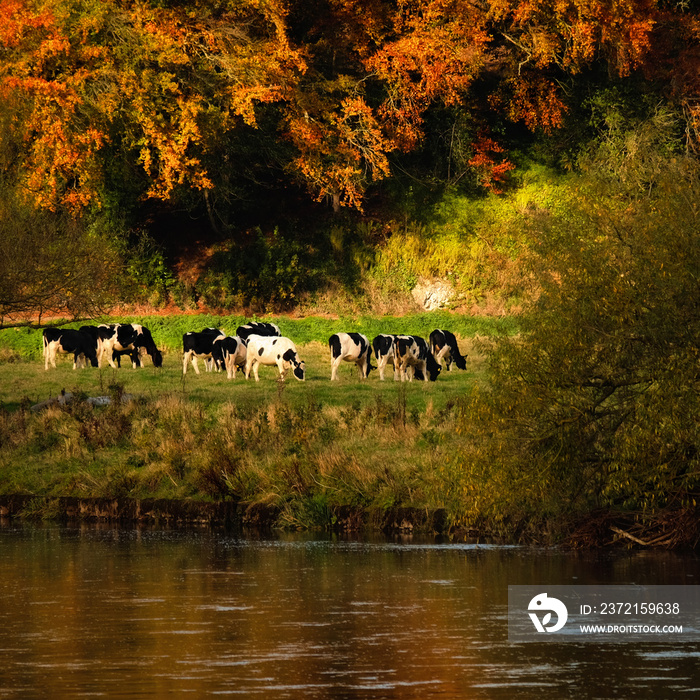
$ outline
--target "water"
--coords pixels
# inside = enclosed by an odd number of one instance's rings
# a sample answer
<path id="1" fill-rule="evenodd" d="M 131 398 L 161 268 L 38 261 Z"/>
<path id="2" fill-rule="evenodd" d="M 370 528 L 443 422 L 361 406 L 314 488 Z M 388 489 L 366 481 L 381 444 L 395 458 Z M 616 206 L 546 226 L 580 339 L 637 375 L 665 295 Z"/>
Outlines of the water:
<path id="1" fill-rule="evenodd" d="M 695 697 L 700 693 L 700 650 L 694 645 L 674 643 L 606 644 L 509 644 L 507 640 L 507 585 L 512 584 L 588 584 L 609 583 L 674 584 L 700 583 L 700 562 L 696 555 L 661 552 L 578 553 L 468 545 L 324 539 L 290 535 L 268 540 L 241 539 L 227 533 L 159 531 L 87 526 L 79 529 L 10 525 L 0 529 L 0 698 L 227 696 L 258 698 L 526 698 L 636 698 Z"/>

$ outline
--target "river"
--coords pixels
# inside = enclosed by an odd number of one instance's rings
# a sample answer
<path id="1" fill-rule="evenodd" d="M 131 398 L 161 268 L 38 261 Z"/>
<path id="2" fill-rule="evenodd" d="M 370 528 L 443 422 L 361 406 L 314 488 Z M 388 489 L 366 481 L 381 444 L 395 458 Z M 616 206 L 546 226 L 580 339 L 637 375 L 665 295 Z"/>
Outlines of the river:
<path id="1" fill-rule="evenodd" d="M 229 696 L 249 698 L 388 698 L 672 698 L 700 696 L 700 645 L 678 642 L 522 644 L 508 643 L 508 585 L 700 584 L 700 560 L 696 554 L 649 551 L 579 552 L 413 540 L 359 539 L 288 534 L 264 538 L 243 537 L 223 531 L 162 530 L 86 525 L 76 528 L 5 523 L 0 531 L 0 698 L 145 698 Z"/>

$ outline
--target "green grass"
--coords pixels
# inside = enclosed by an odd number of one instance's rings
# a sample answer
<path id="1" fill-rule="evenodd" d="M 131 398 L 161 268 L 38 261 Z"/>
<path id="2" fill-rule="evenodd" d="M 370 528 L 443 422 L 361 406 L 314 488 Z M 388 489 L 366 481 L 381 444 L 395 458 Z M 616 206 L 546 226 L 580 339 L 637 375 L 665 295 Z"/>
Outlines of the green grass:
<path id="1" fill-rule="evenodd" d="M 457 336 L 465 339 L 480 335 L 490 336 L 517 331 L 517 321 L 512 317 L 498 318 L 465 316 L 443 311 L 438 311 L 397 317 L 389 316 L 381 317 L 365 316 L 330 319 L 312 316 L 301 319 L 292 319 L 285 317 L 256 317 L 256 320 L 269 320 L 278 324 L 283 335 L 290 337 L 299 346 L 315 341 L 325 345 L 331 334 L 342 331 L 363 332 L 370 340 L 379 333 L 411 334 L 426 337 L 434 328 L 445 328 L 453 331 Z M 189 331 L 197 331 L 210 326 L 219 327 L 232 336 L 238 326 L 252 319 L 241 316 L 187 315 L 168 316 L 134 316 L 99 319 L 94 322 L 132 322 L 148 326 L 158 347 L 167 351 L 168 355 L 176 355 L 181 351 L 183 334 Z M 0 329 L 0 362 L 16 359 L 40 360 L 42 353 L 42 339 L 41 330 L 22 327 Z M 65 327 L 76 328 L 87 322 L 65 323 Z"/>
<path id="2" fill-rule="evenodd" d="M 383 383 L 375 370 L 368 379 L 361 382 L 355 364 L 345 363 L 339 368 L 339 381 L 330 383 L 330 356 L 326 346 L 316 341 L 297 346 L 306 365 L 307 377 L 306 382 L 298 382 L 289 375 L 282 386 L 277 380 L 277 370 L 273 367 L 260 367 L 260 381 L 256 383 L 252 375 L 248 381 L 239 370 L 235 379 L 227 380 L 225 372 L 205 372 L 203 362 L 199 361 L 200 375 L 196 374 L 190 365 L 186 374 L 182 374 L 181 354 L 175 351 L 165 351 L 163 368 L 155 369 L 147 358 L 144 368 L 134 369 L 125 361 L 121 369 L 101 368 L 72 369 L 72 356 L 58 355 L 56 369 L 45 370 L 41 359 L 35 359 L 0 362 L 0 406 L 13 411 L 23 403 L 31 405 L 60 394 L 61 390 L 82 392 L 88 396 L 109 395 L 111 385 L 122 384 L 126 393 L 152 398 L 171 393 L 209 406 L 220 405 L 230 401 L 243 405 L 258 405 L 277 399 L 280 394 L 294 405 L 311 397 L 325 405 L 337 406 L 363 404 L 376 400 L 393 401 L 399 390 L 405 391 L 409 408 L 422 411 L 429 402 L 440 408 L 464 393 L 481 372 L 482 358 L 473 350 L 471 341 L 462 341 L 462 347 L 472 357 L 467 371 L 442 372 L 437 382 L 415 382 L 406 383 L 394 382 L 389 368 Z"/>
<path id="3" fill-rule="evenodd" d="M 40 355 L 41 331 L 6 328 L 0 336 L 0 494 L 24 493 L 48 499 L 58 496 L 211 499 L 236 498 L 278 506 L 281 526 L 327 526 L 335 506 L 386 507 L 398 505 L 426 508 L 449 507 L 442 469 L 464 440 L 456 431 L 460 402 L 484 377 L 483 360 L 473 333 L 511 331 L 511 324 L 429 314 L 397 319 L 276 319 L 283 332 L 295 340 L 307 370 L 307 380 L 278 382 L 276 367 L 261 367 L 259 383 L 240 374 L 232 381 L 223 373 L 182 371 L 180 341 L 183 332 L 215 324 L 232 333 L 244 319 L 236 317 L 152 317 L 135 319 L 150 327 L 164 354 L 164 366 L 156 370 L 148 360 L 144 368 L 90 368 L 73 370 L 71 356 L 58 356 L 56 369 L 45 370 Z M 331 382 L 327 336 L 342 329 L 363 331 L 370 337 L 382 331 L 427 335 L 430 329 L 442 326 L 454 328 L 468 357 L 468 371 L 443 372 L 437 382 L 393 382 L 390 370 L 382 383 L 376 371 L 362 381 L 354 364 L 343 363 L 336 382 Z M 64 391 L 83 396 L 113 395 L 118 390 L 136 397 L 130 404 L 93 408 L 84 403 L 34 412 L 27 408 Z"/>

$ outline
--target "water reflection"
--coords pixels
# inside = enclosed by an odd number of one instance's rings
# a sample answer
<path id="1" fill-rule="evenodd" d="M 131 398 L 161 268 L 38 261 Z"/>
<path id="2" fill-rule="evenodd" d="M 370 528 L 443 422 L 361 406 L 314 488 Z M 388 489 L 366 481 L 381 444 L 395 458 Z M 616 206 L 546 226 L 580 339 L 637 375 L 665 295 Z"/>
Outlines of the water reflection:
<path id="1" fill-rule="evenodd" d="M 391 541 L 363 541 L 288 535 L 273 539 L 247 540 L 223 533 L 137 530 L 86 526 L 79 529 L 11 525 L 0 529 L 0 697 L 146 697 L 228 695 L 265 698 L 450 698 L 673 697 L 700 692 L 699 650 L 673 644 L 625 644 L 508 645 L 507 638 L 507 585 L 512 584 L 585 584 L 604 583 L 679 584 L 700 582 L 700 563 L 695 555 L 661 552 L 571 553 L 513 548 Z"/>

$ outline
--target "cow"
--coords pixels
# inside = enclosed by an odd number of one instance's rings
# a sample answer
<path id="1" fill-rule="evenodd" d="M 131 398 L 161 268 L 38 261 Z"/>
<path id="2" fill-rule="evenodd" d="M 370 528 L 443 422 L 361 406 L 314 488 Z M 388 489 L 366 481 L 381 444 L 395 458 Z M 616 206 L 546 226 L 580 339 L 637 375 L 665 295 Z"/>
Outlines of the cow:
<path id="1" fill-rule="evenodd" d="M 466 370 L 466 358 L 460 353 L 456 338 L 450 331 L 442 329 L 436 329 L 431 332 L 429 338 L 429 345 L 431 353 L 440 366 L 443 360 L 445 361 L 446 370 L 451 372 L 453 360 L 459 369 Z"/>
<path id="2" fill-rule="evenodd" d="M 212 349 L 212 358 L 216 364 L 226 369 L 228 379 L 235 379 L 237 367 L 241 367 L 245 364 L 247 353 L 246 345 L 241 338 L 222 335 L 215 338 Z"/>
<path id="3" fill-rule="evenodd" d="M 343 332 L 332 335 L 328 340 L 331 357 L 331 381 L 336 380 L 338 369 L 342 361 L 354 362 L 358 368 L 362 379 L 367 378 L 370 371 L 375 368 L 371 365 L 372 348 L 366 336 L 359 333 L 348 333 Z"/>
<path id="4" fill-rule="evenodd" d="M 288 371 L 292 369 L 294 377 L 301 381 L 305 381 L 305 363 L 300 360 L 295 344 L 288 338 L 281 336 L 267 336 L 250 335 L 247 340 L 247 353 L 245 371 L 246 380 L 249 378 L 251 369 L 254 371 L 255 381 L 259 381 L 258 370 L 260 365 L 274 366 L 278 367 L 280 377 L 283 381 Z"/>
<path id="5" fill-rule="evenodd" d="M 81 358 L 88 359 L 93 367 L 98 367 L 98 361 L 95 347 L 92 337 L 86 332 L 73 329 L 64 329 L 49 327 L 43 330 L 43 351 L 45 370 L 49 370 L 49 364 L 56 369 L 56 354 L 74 354 L 73 370 L 82 365 Z"/>
<path id="6" fill-rule="evenodd" d="M 109 363 L 112 368 L 117 369 L 114 359 L 114 352 L 131 355 L 133 368 L 141 366 L 141 355 L 148 354 L 151 358 L 154 366 L 158 368 L 162 366 L 163 361 L 162 354 L 156 346 L 149 329 L 139 324 L 103 324 L 98 326 L 99 342 L 99 363 L 105 354 Z"/>
<path id="7" fill-rule="evenodd" d="M 442 369 L 430 352 L 428 344 L 423 338 L 416 336 L 398 336 L 395 345 L 396 358 L 398 362 L 401 381 L 407 380 L 412 381 L 414 376 L 418 379 L 422 378 L 425 381 L 435 381 Z"/>
<path id="8" fill-rule="evenodd" d="M 117 324 L 104 324 L 101 326 L 81 326 L 79 330 L 89 334 L 93 340 L 98 358 L 98 363 L 101 358 L 102 353 L 101 349 L 102 341 L 100 328 L 108 328 L 114 330 Z M 121 367 L 121 357 L 125 355 L 129 356 L 132 362 L 133 367 L 141 366 L 140 353 L 140 349 L 123 350 L 121 351 L 113 349 L 112 354 L 112 358 L 116 363 L 118 367 Z M 101 333 L 105 334 L 108 332 L 104 331 Z"/>
<path id="9" fill-rule="evenodd" d="M 240 338 L 246 345 L 250 335 L 256 335 L 266 337 L 281 336 L 280 328 L 274 323 L 252 321 L 244 325 L 238 327 L 236 331 L 236 336 Z"/>
<path id="10" fill-rule="evenodd" d="M 398 365 L 395 356 L 395 343 L 398 336 L 387 334 L 380 334 L 375 336 L 372 342 L 374 353 L 376 357 L 380 380 L 384 381 L 384 371 L 389 361 L 391 361 L 394 371 L 394 380 L 399 380 Z"/>
<path id="11" fill-rule="evenodd" d="M 199 332 L 188 332 L 183 335 L 183 376 L 187 371 L 187 367 L 190 361 L 196 373 L 200 374 L 197 362 L 197 357 L 202 358 L 207 361 L 213 358 L 214 342 L 216 339 L 226 337 L 225 333 L 219 329 L 213 328 L 206 328 Z M 207 370 L 211 369 L 211 366 L 207 364 Z M 213 364 L 218 366 L 217 362 L 213 360 Z"/>

